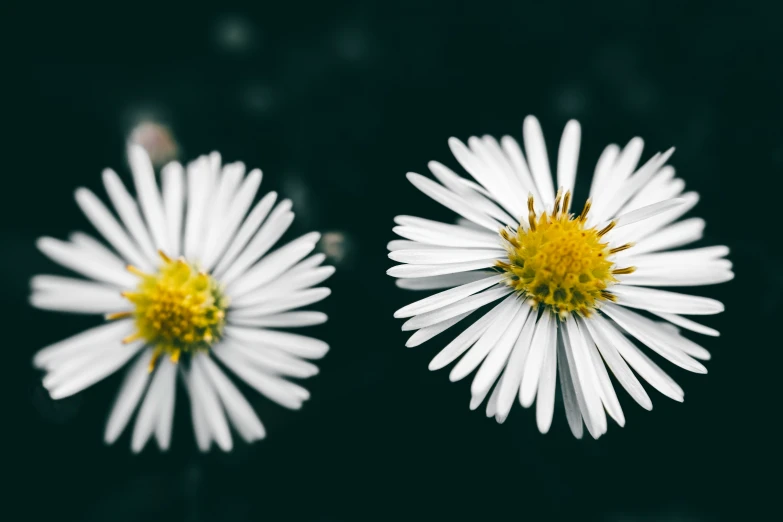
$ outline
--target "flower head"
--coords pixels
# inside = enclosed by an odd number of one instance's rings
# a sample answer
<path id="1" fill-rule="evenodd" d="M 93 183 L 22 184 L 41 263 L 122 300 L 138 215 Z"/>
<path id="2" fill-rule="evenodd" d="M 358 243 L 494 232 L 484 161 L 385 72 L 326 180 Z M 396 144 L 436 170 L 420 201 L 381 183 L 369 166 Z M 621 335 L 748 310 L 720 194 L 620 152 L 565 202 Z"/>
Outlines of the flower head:
<path id="1" fill-rule="evenodd" d="M 536 420 L 542 434 L 550 429 L 554 409 L 556 384 L 559 380 L 568 423 L 575 437 L 582 437 L 584 425 L 595 439 L 607 431 L 607 412 L 620 426 L 626 423 L 608 371 L 614 374 L 618 383 L 643 407 L 651 410 L 652 402 L 636 375 L 668 397 L 682 402 L 684 391 L 649 358 L 637 342 L 678 366 L 697 373 L 707 373 L 700 360 L 710 359 L 707 350 L 681 334 L 679 328 L 713 336 L 719 333 L 684 316 L 714 314 L 724 310 L 719 301 L 648 287 L 680 287 L 721 283 L 733 278 L 726 246 L 673 250 L 701 239 L 705 223 L 697 218 L 678 220 L 699 201 L 696 192 L 683 193 L 684 184 L 666 164 L 674 149 L 655 155 L 639 167 L 644 142 L 635 137 L 624 148 L 608 145 L 597 162 L 589 196 L 580 210 L 571 211 L 581 136 L 579 123 L 571 120 L 565 127 L 558 151 L 555 189 L 539 121 L 530 116 L 523 125 L 525 155 L 514 138 L 471 137 L 466 145 L 453 137 L 449 142 L 453 155 L 474 180 L 464 178 L 438 162 L 428 164 L 438 183 L 413 172 L 407 177 L 421 191 L 461 216 L 455 225 L 409 216 L 397 216 L 394 230 L 402 239 L 389 242 L 390 259 L 403 263 L 388 270 L 400 287 L 415 290 L 447 289 L 397 310 L 394 317 L 407 318 L 402 330 L 416 330 L 406 346 L 416 346 L 445 331 L 483 307 L 492 307 L 448 344 L 430 363 L 430 370 L 440 369 L 458 359 L 449 377 L 456 382 L 477 370 L 471 388 L 471 410 L 476 408 L 488 397 L 486 414 L 504 422 L 516 397 L 525 408 L 536 402 Z"/>
<path id="2" fill-rule="evenodd" d="M 194 429 L 199 447 L 206 451 L 214 440 L 222 450 L 232 449 L 231 424 L 247 442 L 265 437 L 265 430 L 253 409 L 221 367 L 226 367 L 262 394 L 287 408 L 298 409 L 310 394 L 288 378 L 304 378 L 317 374 L 318 368 L 306 360 L 321 358 L 329 348 L 320 340 L 277 330 L 319 324 L 326 320 L 324 313 L 293 310 L 320 301 L 329 294 L 328 288 L 312 288 L 332 275 L 334 268 L 322 265 L 324 254 L 310 255 L 320 236 L 311 232 L 269 253 L 293 221 L 290 200 L 279 201 L 273 191 L 252 206 L 261 181 L 261 171 L 253 170 L 246 177 L 243 163 L 222 165 L 218 153 L 201 157 L 184 168 L 178 163 L 169 163 L 161 172 L 163 191 L 159 191 L 151 161 L 141 146 L 131 145 L 128 152 L 138 199 L 132 198 L 115 172 L 106 169 L 102 178 L 119 220 L 92 192 L 84 188 L 76 190 L 76 201 L 109 246 L 85 234 L 75 232 L 67 243 L 50 237 L 38 240 L 38 248 L 53 260 L 87 279 L 44 275 L 33 277 L 31 303 L 39 308 L 78 313 L 103 314 L 108 322 L 42 349 L 33 359 L 36 366 L 46 371 L 43 383 L 54 400 L 69 396 L 109 376 L 134 358 L 110 415 L 105 434 L 107 444 L 116 441 L 138 408 L 132 439 L 133 451 L 140 451 L 154 432 L 161 449 L 169 447 L 175 401 L 177 372 L 182 373 L 190 398 Z"/>

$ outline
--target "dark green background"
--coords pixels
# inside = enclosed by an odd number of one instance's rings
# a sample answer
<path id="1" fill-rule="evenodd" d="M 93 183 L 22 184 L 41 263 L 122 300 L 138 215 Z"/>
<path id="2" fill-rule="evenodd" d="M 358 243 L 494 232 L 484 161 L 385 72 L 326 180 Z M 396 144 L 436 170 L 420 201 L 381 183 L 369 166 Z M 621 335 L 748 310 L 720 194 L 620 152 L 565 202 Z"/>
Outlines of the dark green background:
<path id="1" fill-rule="evenodd" d="M 309 520 L 568 520 L 700 522 L 753 519 L 777 494 L 780 403 L 776 376 L 780 358 L 781 233 L 775 230 L 783 159 L 780 9 L 776 2 L 453 2 L 337 2 L 260 3 L 238 10 L 222 2 L 177 7 L 107 3 L 100 9 L 58 11 L 38 3 L 7 19 L 16 42 L 5 50 L 21 69 L 3 82 L 19 89 L 6 98 L 6 128 L 15 135 L 6 155 L 2 248 L 5 402 L 20 414 L 4 421 L 4 431 L 22 438 L 5 447 L 12 499 L 23 505 L 23 518 L 104 521 L 147 520 Z M 584 131 L 576 201 L 582 201 L 597 157 L 606 144 L 643 136 L 646 155 L 676 145 L 672 165 L 702 199 L 694 213 L 708 220 L 704 244 L 729 244 L 737 278 L 728 284 L 695 291 L 725 301 L 727 312 L 704 321 L 722 331 L 722 337 L 699 339 L 714 354 L 705 377 L 663 364 L 685 389 L 686 401 L 680 405 L 651 390 L 655 410 L 646 413 L 622 393 L 628 424 L 622 429 L 613 424 L 600 441 L 572 439 L 559 404 L 550 434 L 537 432 L 533 413 L 516 406 L 504 426 L 468 410 L 469 382 L 449 383 L 446 370 L 430 374 L 426 364 L 448 340 L 447 334 L 409 351 L 393 311 L 416 297 L 393 286 L 385 249 L 397 213 L 451 220 L 449 213 L 419 193 L 403 177 L 434 158 L 456 168 L 445 140 L 482 133 L 519 135 L 525 114 L 539 117 L 552 155 L 566 120 L 577 117 Z M 29 360 L 38 348 L 96 323 L 97 319 L 34 311 L 26 303 L 30 275 L 56 270 L 34 247 L 35 237 L 92 230 L 71 197 L 80 184 L 100 192 L 100 170 L 111 165 L 127 180 L 123 146 L 134 120 L 146 112 L 172 127 L 185 161 L 212 150 L 265 171 L 263 190 L 276 189 L 293 198 L 297 215 L 291 237 L 313 229 L 346 233 L 348 254 L 329 283 L 334 294 L 318 308 L 329 313 L 330 322 L 311 331 L 332 345 L 318 376 L 304 383 L 313 394 L 301 412 L 291 412 L 248 393 L 267 428 L 268 440 L 249 446 L 239 441 L 231 454 L 198 454 L 184 401 L 178 403 L 172 449 L 164 455 L 150 444 L 140 457 L 130 454 L 128 433 L 112 448 L 102 444 L 103 425 L 120 380 L 117 375 L 74 397 L 57 403 L 48 399 Z M 232 45 L 223 32 L 233 27 L 248 38 Z"/>

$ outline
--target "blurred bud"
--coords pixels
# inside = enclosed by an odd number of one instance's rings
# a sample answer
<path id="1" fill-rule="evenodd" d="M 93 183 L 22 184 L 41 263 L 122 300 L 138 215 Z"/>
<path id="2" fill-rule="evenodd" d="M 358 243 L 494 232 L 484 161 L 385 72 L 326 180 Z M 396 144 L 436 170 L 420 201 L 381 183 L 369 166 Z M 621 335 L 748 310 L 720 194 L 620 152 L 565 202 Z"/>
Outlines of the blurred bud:
<path id="1" fill-rule="evenodd" d="M 177 158 L 179 152 L 179 148 L 170 130 L 167 126 L 151 121 L 142 121 L 133 128 L 130 134 L 128 141 L 142 146 L 147 151 L 154 166 L 159 167 Z"/>
<path id="2" fill-rule="evenodd" d="M 341 231 L 331 231 L 323 233 L 318 245 L 319 250 L 326 255 L 329 262 L 337 266 L 346 267 L 352 265 L 355 252 L 355 248 L 354 243 L 346 233 Z"/>

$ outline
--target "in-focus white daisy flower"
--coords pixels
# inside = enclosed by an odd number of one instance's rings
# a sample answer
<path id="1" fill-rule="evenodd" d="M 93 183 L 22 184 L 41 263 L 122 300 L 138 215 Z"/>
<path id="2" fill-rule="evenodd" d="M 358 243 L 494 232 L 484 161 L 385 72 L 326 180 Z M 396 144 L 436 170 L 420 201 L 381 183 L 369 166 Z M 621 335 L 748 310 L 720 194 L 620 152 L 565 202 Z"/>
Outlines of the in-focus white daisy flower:
<path id="1" fill-rule="evenodd" d="M 53 399 L 61 399 L 83 390 L 132 361 L 108 420 L 104 440 L 110 444 L 118 438 L 138 407 L 131 446 L 138 453 L 154 432 L 161 450 L 169 447 L 176 392 L 176 374 L 181 373 L 190 399 L 192 419 L 198 446 L 206 452 L 213 440 L 225 452 L 232 448 L 231 424 L 247 442 L 263 438 L 266 432 L 253 409 L 221 367 L 228 368 L 247 384 L 281 406 L 298 410 L 310 393 L 287 378 L 305 378 L 316 374 L 319 368 L 305 359 L 323 358 L 329 346 L 321 340 L 276 330 L 320 324 L 328 318 L 321 312 L 295 310 L 326 298 L 329 288 L 312 288 L 332 275 L 334 268 L 322 265 L 324 254 L 311 255 L 320 234 L 311 232 L 269 253 L 294 220 L 289 199 L 275 204 L 278 194 L 270 192 L 253 205 L 263 174 L 255 169 L 246 176 L 243 163 L 222 164 L 219 153 L 203 156 L 184 167 L 173 162 L 161 169 L 162 191 L 158 189 L 152 163 L 143 148 L 132 144 L 127 151 L 139 203 L 132 197 L 114 171 L 105 169 L 102 180 L 119 219 L 90 191 L 81 187 L 75 194 L 77 203 L 111 248 L 88 235 L 76 232 L 68 242 L 44 236 L 36 244 L 47 257 L 89 280 L 41 274 L 32 279 L 31 303 L 38 308 L 77 313 L 104 314 L 108 322 L 42 349 L 34 357 L 34 365 L 46 371 L 43 382 Z"/>
<path id="2" fill-rule="evenodd" d="M 456 324 L 487 304 L 493 307 L 450 342 L 430 363 L 431 371 L 442 368 L 461 357 L 451 371 L 450 380 L 458 381 L 477 369 L 471 388 L 471 409 L 477 408 L 491 391 L 486 414 L 504 422 L 516 397 L 525 408 L 536 402 L 537 428 L 545 434 L 551 426 L 558 376 L 569 426 L 576 437 L 582 437 L 584 424 L 595 439 L 607 431 L 606 412 L 621 426 L 626 422 L 606 367 L 645 410 L 653 406 L 636 374 L 670 399 L 683 401 L 683 390 L 636 344 L 640 343 L 678 366 L 697 373 L 707 373 L 700 360 L 710 359 L 707 350 L 680 334 L 677 327 L 712 336 L 719 333 L 682 315 L 717 314 L 725 309 L 719 301 L 649 287 L 679 287 L 715 284 L 733 279 L 726 246 L 673 250 L 702 238 L 705 222 L 698 217 L 677 221 L 699 201 L 696 192 L 683 193 L 684 183 L 666 163 L 674 149 L 657 154 L 637 169 L 644 141 L 635 137 L 624 148 L 608 145 L 597 162 L 588 199 L 581 210 L 570 213 L 580 145 L 580 125 L 570 120 L 563 133 L 558 152 L 555 190 L 540 124 L 531 116 L 522 125 L 526 158 L 514 138 L 470 137 L 467 146 L 454 138 L 448 140 L 452 153 L 475 181 L 461 177 L 440 163 L 430 162 L 428 167 L 439 183 L 413 172 L 407 178 L 421 191 L 461 216 L 456 225 L 410 216 L 397 216 L 394 232 L 405 239 L 389 242 L 390 258 L 402 264 L 388 270 L 400 287 L 415 290 L 448 289 L 399 309 L 394 317 L 407 318 L 402 330 L 415 331 L 406 346 L 417 346 Z"/>

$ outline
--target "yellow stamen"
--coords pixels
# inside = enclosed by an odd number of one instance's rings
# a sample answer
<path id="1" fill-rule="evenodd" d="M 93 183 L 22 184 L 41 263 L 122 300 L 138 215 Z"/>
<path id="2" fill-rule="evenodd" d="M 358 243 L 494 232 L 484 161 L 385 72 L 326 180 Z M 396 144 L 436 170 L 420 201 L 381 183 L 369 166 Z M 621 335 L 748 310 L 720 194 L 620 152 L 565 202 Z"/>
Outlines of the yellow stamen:
<path id="1" fill-rule="evenodd" d="M 124 312 L 110 313 L 104 316 L 106 320 L 114 320 L 131 317 L 132 313 L 133 312 L 127 311 Z"/>
<path id="2" fill-rule="evenodd" d="M 508 256 L 507 260 L 499 260 L 495 266 L 506 274 L 505 281 L 519 296 L 530 300 L 532 306 L 544 306 L 563 320 L 574 313 L 586 316 L 598 307 L 601 301 L 613 301 L 617 298 L 606 289 L 616 282 L 615 275 L 632 273 L 634 267 L 616 268 L 611 258 L 612 253 L 630 248 L 631 244 L 612 250 L 600 238 L 615 226 L 614 221 L 599 232 L 595 227 L 587 228 L 585 224 L 592 203 L 588 200 L 579 216 L 575 217 L 567 212 L 572 198 L 570 191 L 558 191 L 551 215 L 546 212 L 537 217 L 532 196 L 528 197 L 529 229 L 519 226 L 515 232 L 504 229 L 500 231 Z"/>
<path id="3" fill-rule="evenodd" d="M 208 273 L 201 271 L 181 258 L 173 260 L 163 252 L 159 252 L 162 262 L 156 274 L 146 274 L 131 266 L 127 269 L 141 278 L 136 290 L 121 293 L 135 306 L 134 311 L 111 314 L 106 318 L 133 317 L 138 331 L 125 339 L 125 343 L 141 339 L 156 348 L 150 364 L 151 372 L 159 359 L 166 353 L 174 364 L 179 361 L 183 354 L 201 350 L 207 350 L 222 337 L 228 303 L 222 289 Z"/>
<path id="4" fill-rule="evenodd" d="M 633 243 L 628 243 L 618 247 L 612 248 L 610 251 L 611 254 L 613 254 L 626 250 L 630 248 L 635 244 Z"/>
<path id="5" fill-rule="evenodd" d="M 616 226 L 616 222 L 612 221 L 607 226 L 597 233 L 598 237 L 602 237 L 603 236 L 610 231 Z"/>

